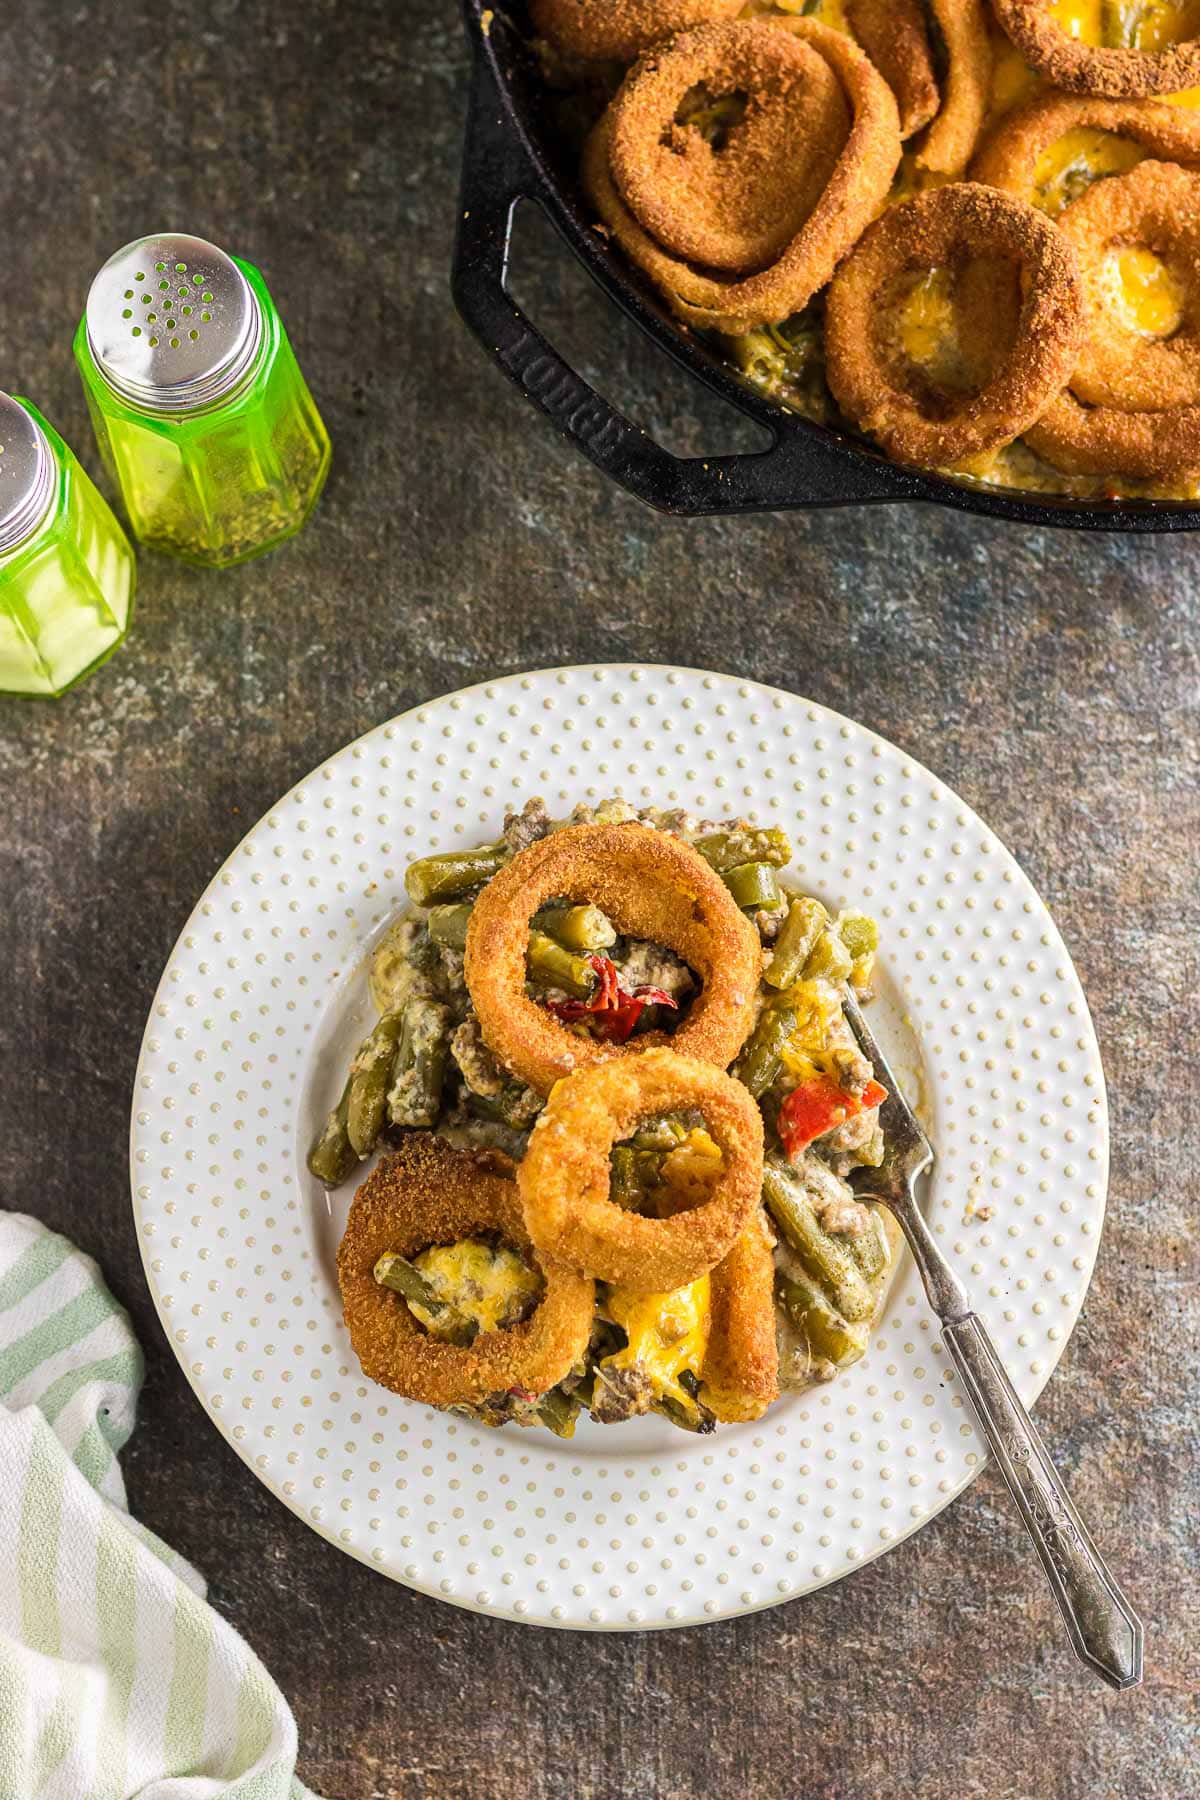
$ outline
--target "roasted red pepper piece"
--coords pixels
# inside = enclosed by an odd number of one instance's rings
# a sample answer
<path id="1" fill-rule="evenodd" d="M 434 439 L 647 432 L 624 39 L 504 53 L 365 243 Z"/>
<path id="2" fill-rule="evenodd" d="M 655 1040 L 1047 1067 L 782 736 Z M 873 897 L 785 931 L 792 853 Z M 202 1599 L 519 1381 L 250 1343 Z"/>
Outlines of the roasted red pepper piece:
<path id="1" fill-rule="evenodd" d="M 779 1135 L 787 1155 L 792 1158 L 807 1145 L 861 1113 L 879 1106 L 887 1097 L 887 1090 L 874 1080 L 868 1081 L 860 1097 L 850 1094 L 828 1076 L 819 1076 L 797 1087 L 788 1094 L 780 1109 L 778 1125 Z"/>
<path id="2" fill-rule="evenodd" d="M 645 1006 L 656 1003 L 676 1010 L 677 1002 L 660 988 L 644 986 L 630 992 L 621 987 L 617 968 L 611 959 L 591 953 L 586 959 L 599 976 L 597 988 L 588 1000 L 571 999 L 545 1002 L 547 1010 L 568 1024 L 585 1020 L 592 1026 L 593 1035 L 604 1041 L 624 1043 L 632 1033 Z"/>

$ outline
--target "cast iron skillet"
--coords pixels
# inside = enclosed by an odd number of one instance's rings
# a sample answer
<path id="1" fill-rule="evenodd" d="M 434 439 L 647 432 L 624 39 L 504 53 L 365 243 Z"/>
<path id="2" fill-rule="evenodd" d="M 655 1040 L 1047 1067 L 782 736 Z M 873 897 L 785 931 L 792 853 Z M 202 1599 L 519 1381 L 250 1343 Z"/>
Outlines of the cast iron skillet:
<path id="1" fill-rule="evenodd" d="M 851 436 L 784 411 L 741 382 L 701 340 L 684 334 L 595 229 L 573 176 L 555 169 L 560 156 L 544 128 L 538 77 L 516 19 L 501 11 L 502 0 L 463 0 L 474 64 L 465 141 L 462 195 L 452 274 L 454 302 L 467 325 L 520 390 L 595 464 L 630 493 L 666 513 L 696 515 L 813 508 L 872 502 L 922 501 L 1033 525 L 1127 532 L 1174 532 L 1200 529 L 1200 505 L 1179 502 L 1093 502 L 969 488 L 940 477 L 900 469 Z M 724 399 L 766 428 L 774 442 L 760 453 L 680 459 L 666 451 L 579 376 L 520 311 L 506 289 L 514 208 L 524 199 L 540 205 L 593 279 L 659 346 Z"/>

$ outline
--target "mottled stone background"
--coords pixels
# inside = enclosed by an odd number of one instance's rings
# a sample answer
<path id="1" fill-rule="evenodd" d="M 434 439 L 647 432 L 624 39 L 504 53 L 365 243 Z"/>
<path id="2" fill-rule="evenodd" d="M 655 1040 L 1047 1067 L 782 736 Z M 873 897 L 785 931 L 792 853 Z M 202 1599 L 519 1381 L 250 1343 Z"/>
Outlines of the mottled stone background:
<path id="1" fill-rule="evenodd" d="M 135 1319 L 150 1360 L 141 1421 L 126 1457 L 134 1509 L 211 1577 L 213 1601 L 247 1634 L 296 1705 L 305 1778 L 328 1797 L 808 1795 L 1179 1797 L 1197 1793 L 1197 1185 L 1198 682 L 1200 539 L 1126 541 L 1021 530 L 913 509 L 682 524 L 643 511 L 567 450 L 515 395 L 457 323 L 446 296 L 466 58 L 453 0 L 159 0 L 10 0 L 0 24 L 4 244 L 0 264 L 0 386 L 31 396 L 94 464 L 69 344 L 91 273 L 112 247 L 165 223 L 213 237 L 264 267 L 335 440 L 336 468 L 306 536 L 263 563 L 215 576 L 145 557 L 137 625 L 124 650 L 81 691 L 55 705 L 0 701 L 0 1200 L 31 1210 L 96 1254 Z M 921 1534 L 829 1591 L 736 1623 L 649 1637 L 542 1634 L 421 1599 L 337 1553 L 272 1500 L 207 1423 L 167 1348 L 144 1287 L 128 1202 L 125 1135 L 136 1052 L 158 972 L 197 895 L 248 825 L 302 774 L 357 733 L 418 701 L 507 670 L 625 657 L 722 669 L 774 683 L 848 711 L 932 766 L 995 826 L 1053 907 L 1089 993 L 1109 1075 L 1115 1144 L 1109 1221 L 1084 1318 L 1038 1411 L 1079 1502 L 1146 1614 L 1148 1678 L 1142 1691 L 1118 1698 L 1077 1670 L 1008 1500 L 992 1472 Z M 586 291 L 543 232 L 520 233 L 518 290 L 604 386 L 674 446 L 728 448 L 733 430 Z"/>

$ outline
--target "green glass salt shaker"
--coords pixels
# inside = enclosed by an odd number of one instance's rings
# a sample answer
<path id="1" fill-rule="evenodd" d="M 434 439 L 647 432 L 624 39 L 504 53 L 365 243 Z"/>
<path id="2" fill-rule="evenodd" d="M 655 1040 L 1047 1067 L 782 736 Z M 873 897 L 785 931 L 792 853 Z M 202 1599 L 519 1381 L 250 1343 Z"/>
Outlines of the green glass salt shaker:
<path id="1" fill-rule="evenodd" d="M 272 549 L 302 528 L 318 500 L 330 463 L 330 442 L 262 277 L 255 267 L 194 236 L 166 234 L 141 238 L 110 257 L 93 282 L 74 347 L 102 456 L 123 499 L 134 533 L 146 545 L 203 566 L 227 567 Z"/>
<path id="2" fill-rule="evenodd" d="M 126 636 L 137 575 L 133 550 L 112 511 L 64 442 L 30 402 L 0 394 L 0 693 L 30 697 L 56 697 L 105 660 Z"/>

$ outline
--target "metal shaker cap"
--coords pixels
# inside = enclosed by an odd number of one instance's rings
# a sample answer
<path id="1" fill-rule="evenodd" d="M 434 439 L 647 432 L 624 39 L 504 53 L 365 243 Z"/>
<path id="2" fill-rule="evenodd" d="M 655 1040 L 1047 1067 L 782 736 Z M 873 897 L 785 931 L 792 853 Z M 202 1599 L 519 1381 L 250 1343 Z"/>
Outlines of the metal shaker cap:
<path id="1" fill-rule="evenodd" d="M 24 408 L 7 395 L 0 394 L 0 555 L 13 550 L 32 534 L 43 521 L 53 502 L 56 465 L 48 440 L 38 424 Z"/>
<path id="2" fill-rule="evenodd" d="M 202 239 L 180 234 L 159 234 L 138 239 L 113 255 L 95 277 L 86 304 L 87 341 L 97 366 L 111 388 L 134 405 L 150 411 L 179 412 L 208 408 L 238 387 L 255 362 L 264 326 L 256 296 L 237 265 L 221 249 Z"/>

